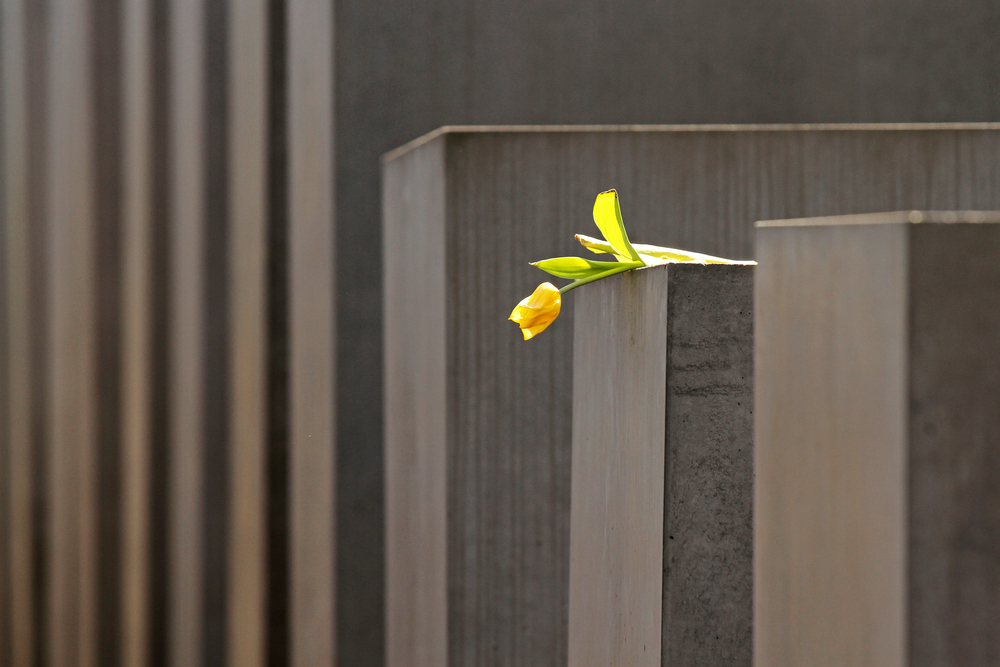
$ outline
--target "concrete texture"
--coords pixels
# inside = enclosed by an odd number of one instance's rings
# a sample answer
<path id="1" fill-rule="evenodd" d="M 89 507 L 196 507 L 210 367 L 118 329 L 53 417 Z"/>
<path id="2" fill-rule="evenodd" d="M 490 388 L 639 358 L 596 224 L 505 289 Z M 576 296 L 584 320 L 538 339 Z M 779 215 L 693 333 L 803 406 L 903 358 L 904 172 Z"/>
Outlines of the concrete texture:
<path id="1" fill-rule="evenodd" d="M 662 664 L 671 666 L 750 666 L 752 658 L 752 513 L 753 491 L 753 266 L 669 266 L 668 274 L 666 409 L 666 457 L 663 552 L 663 625 Z"/>
<path id="2" fill-rule="evenodd" d="M 287 141 L 287 263 L 287 425 L 288 579 L 287 616 L 276 621 L 288 623 L 288 664 L 292 667 L 330 667 L 351 662 L 337 659 L 336 608 L 336 497 L 337 461 L 336 455 L 337 397 L 336 373 L 335 262 L 329 251 L 334 245 L 335 196 L 330 186 L 334 178 L 334 139 L 330 121 L 334 113 L 333 60 L 333 7 L 321 0 L 288 0 L 287 5 Z"/>
<path id="3" fill-rule="evenodd" d="M 994 56 L 1000 46 L 1000 10 L 989 1 L 963 0 L 947 4 L 907 0 L 767 0 L 751 4 L 720 0 L 649 0 L 618 5 L 597 0 L 517 0 L 505 2 L 336 2 L 336 133 L 339 434 L 338 532 L 339 654 L 349 664 L 382 665 L 382 554 L 381 272 L 367 250 L 379 246 L 379 155 L 438 127 L 453 124 L 572 123 L 715 123 L 993 121 L 1000 119 L 1000 64 Z"/>
<path id="4" fill-rule="evenodd" d="M 753 267 L 673 265 L 617 276 L 573 292 L 576 303 L 574 378 L 573 469 L 570 564 L 569 665 L 751 665 L 752 646 L 752 485 Z"/>
<path id="5" fill-rule="evenodd" d="M 994 630 L 1000 618 L 1000 588 L 997 581 L 1000 488 L 994 482 L 1000 472 L 997 406 L 1000 399 L 1000 212 L 916 212 L 771 223 L 759 230 L 756 323 L 755 663 L 782 665 L 881 665 L 1000 664 L 1000 647 Z"/>
<path id="6" fill-rule="evenodd" d="M 397 195 L 386 200 L 386 218 L 397 222 L 396 234 L 385 236 L 386 293 L 385 298 L 386 346 L 386 449 L 386 664 L 428 667 L 447 664 L 448 557 L 447 532 L 447 405 L 446 342 L 448 338 L 444 211 L 445 207 L 443 142 L 436 143 L 433 150 L 411 152 L 386 172 L 386 188 Z M 422 281 L 411 280 L 413 274 L 422 276 Z"/>
<path id="7" fill-rule="evenodd" d="M 417 394 L 441 381 L 448 389 L 442 406 L 421 397 L 424 412 L 386 411 L 386 421 L 401 420 L 398 433 L 434 441 L 430 429 L 441 420 L 448 426 L 448 641 L 483 652 L 452 658 L 459 664 L 475 663 L 496 654 L 498 664 L 559 662 L 565 657 L 568 589 L 571 430 L 572 340 L 570 329 L 575 299 L 567 298 L 561 317 L 547 330 L 527 344 L 507 318 L 514 305 L 547 277 L 526 264 L 541 258 L 586 252 L 572 239 L 575 232 L 594 233 L 592 206 L 596 193 L 615 186 L 621 195 L 625 223 L 633 240 L 681 247 L 737 259 L 753 257 L 753 220 L 905 208 L 1000 209 L 1000 134 L 992 126 L 860 127 L 828 128 L 687 128 L 448 130 L 390 155 L 385 164 L 385 251 L 415 236 L 424 240 L 401 249 L 405 264 L 386 273 L 386 292 L 414 299 L 441 299 L 433 312 L 446 312 L 445 337 L 431 336 L 405 318 L 385 333 L 387 341 L 405 341 L 406 354 L 440 354 L 446 361 L 408 384 L 386 384 L 395 391 Z M 411 268 L 432 265 L 431 256 L 444 262 L 444 292 L 435 274 Z M 467 539 L 450 538 L 471 526 L 488 526 L 491 530 L 465 533 Z"/>
<path id="8" fill-rule="evenodd" d="M 911 232 L 910 267 L 908 522 L 909 535 L 908 590 L 908 649 L 911 665 L 967 664 L 1000 665 L 1000 571 L 1000 432 L 1000 261 L 1000 224 L 916 225 Z M 992 215 L 991 222 L 1000 222 L 1000 215 Z"/>
<path id="9" fill-rule="evenodd" d="M 666 267 L 653 267 L 586 286 L 567 297 L 576 300 L 574 332 L 572 510 L 569 585 L 568 664 L 572 666 L 599 665 L 658 665 L 661 641 L 664 509 L 668 290 L 672 285 Z"/>

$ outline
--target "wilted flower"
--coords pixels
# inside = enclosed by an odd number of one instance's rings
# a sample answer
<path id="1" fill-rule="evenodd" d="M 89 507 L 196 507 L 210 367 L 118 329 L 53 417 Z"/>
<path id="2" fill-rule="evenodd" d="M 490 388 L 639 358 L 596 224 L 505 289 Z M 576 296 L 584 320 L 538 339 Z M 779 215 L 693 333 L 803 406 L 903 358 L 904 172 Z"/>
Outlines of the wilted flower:
<path id="1" fill-rule="evenodd" d="M 561 295 L 558 289 L 548 281 L 539 285 L 532 294 L 521 301 L 514 309 L 509 318 L 513 322 L 517 323 L 521 330 L 525 340 L 528 340 L 548 327 L 558 317 L 561 306 Z"/>

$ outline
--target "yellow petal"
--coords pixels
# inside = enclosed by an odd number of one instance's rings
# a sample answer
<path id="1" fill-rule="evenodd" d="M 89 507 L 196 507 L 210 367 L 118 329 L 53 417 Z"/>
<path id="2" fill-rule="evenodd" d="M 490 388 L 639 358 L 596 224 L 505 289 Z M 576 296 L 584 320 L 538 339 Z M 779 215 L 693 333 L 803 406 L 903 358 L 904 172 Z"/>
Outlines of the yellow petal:
<path id="1" fill-rule="evenodd" d="M 628 258 L 624 258 L 616 254 L 615 251 L 607 241 L 581 234 L 576 234 L 575 238 L 584 247 L 596 254 L 604 253 L 614 255 L 620 261 L 629 261 Z"/>
<path id="2" fill-rule="evenodd" d="M 526 328 L 521 330 L 524 340 L 528 340 L 538 333 L 542 331 L 547 327 L 549 323 L 547 321 L 546 323 L 532 327 Z"/>
<path id="3" fill-rule="evenodd" d="M 558 317 L 561 306 L 561 296 L 557 288 L 550 283 L 546 282 L 538 286 L 532 294 L 521 301 L 513 310 L 509 318 L 519 325 L 526 341 L 541 332 Z"/>

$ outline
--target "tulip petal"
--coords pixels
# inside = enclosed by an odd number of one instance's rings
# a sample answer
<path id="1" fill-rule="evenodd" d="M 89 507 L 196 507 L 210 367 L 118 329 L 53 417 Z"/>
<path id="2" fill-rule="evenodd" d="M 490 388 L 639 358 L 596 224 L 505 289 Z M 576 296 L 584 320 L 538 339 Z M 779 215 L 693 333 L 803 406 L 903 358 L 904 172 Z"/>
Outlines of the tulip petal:
<path id="1" fill-rule="evenodd" d="M 596 254 L 610 254 L 614 255 L 615 251 L 607 241 L 581 234 L 576 234 L 575 239 L 585 248 Z"/>
<path id="2" fill-rule="evenodd" d="M 523 340 L 529 340 L 536 335 L 547 328 L 550 322 L 546 322 L 541 324 L 526 328 L 521 329 L 523 336 Z"/>
<path id="3" fill-rule="evenodd" d="M 517 323 L 521 330 L 525 341 L 547 328 L 558 316 L 561 308 L 561 295 L 558 289 L 550 283 L 546 282 L 539 285 L 533 293 L 521 301 L 512 312 L 509 319 Z"/>
<path id="4" fill-rule="evenodd" d="M 595 223 L 607 241 L 614 250 L 614 254 L 626 259 L 626 261 L 641 261 L 636 251 L 629 242 L 622 219 L 617 192 L 613 189 L 597 195 L 593 212 Z"/>
<path id="5" fill-rule="evenodd" d="M 571 279 L 580 279 L 589 277 L 616 267 L 618 262 L 595 261 L 577 257 L 557 257 L 533 263 L 531 264 L 548 273 L 557 277 Z"/>

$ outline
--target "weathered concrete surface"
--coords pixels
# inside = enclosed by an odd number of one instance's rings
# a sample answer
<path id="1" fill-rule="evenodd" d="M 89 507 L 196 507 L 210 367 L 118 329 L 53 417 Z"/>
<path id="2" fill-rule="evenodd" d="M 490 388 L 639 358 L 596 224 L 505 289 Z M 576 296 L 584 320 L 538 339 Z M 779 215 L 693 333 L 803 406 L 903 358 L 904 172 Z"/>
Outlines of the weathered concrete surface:
<path id="1" fill-rule="evenodd" d="M 568 664 L 575 667 L 590 665 L 658 665 L 661 641 L 665 465 L 668 277 L 668 267 L 657 267 L 613 277 L 581 288 L 569 298 L 577 299 L 574 333 L 573 442 Z"/>
<path id="2" fill-rule="evenodd" d="M 1000 119 L 1000 72 L 995 54 L 1000 50 L 1000 20 L 995 3 L 979 0 L 938 3 L 907 0 L 761 0 L 752 4 L 730 0 L 643 0 L 621 4 L 597 0 L 450 0 L 370 2 L 335 1 L 336 61 L 336 185 L 339 392 L 338 575 L 340 658 L 352 665 L 381 665 L 382 488 L 381 429 L 381 272 L 368 250 L 379 246 L 379 155 L 442 125 L 536 123 L 764 123 L 992 121 Z"/>
<path id="3" fill-rule="evenodd" d="M 385 299 L 386 346 L 386 452 L 386 664 L 425 667 L 447 664 L 448 560 L 447 527 L 447 432 L 448 416 L 446 363 L 447 303 L 444 225 L 426 223 L 443 220 L 445 197 L 443 185 L 443 149 L 413 152 L 386 170 L 387 188 L 399 195 L 386 200 L 385 218 L 397 222 L 396 233 L 385 237 L 386 294 Z M 423 280 L 411 280 L 410 275 L 421 275 Z"/>
<path id="4" fill-rule="evenodd" d="M 752 458 L 753 266 L 670 265 L 622 275 L 578 289 L 574 341 L 573 475 L 570 560 L 569 665 L 749 665 L 751 661 L 753 463 Z"/>
<path id="5" fill-rule="evenodd" d="M 1000 618 L 1000 596 L 996 568 L 1000 553 L 1000 453 L 1000 262 L 1000 213 L 907 212 L 771 223 L 759 230 L 756 327 L 755 663 L 785 665 L 875 664 L 879 665 L 1000 664 L 1000 642 L 994 633 Z"/>
<path id="6" fill-rule="evenodd" d="M 753 478 L 753 266 L 669 266 L 666 401 L 666 498 L 664 502 L 663 666 L 750 666 L 752 658 L 753 541 L 752 528 Z"/>
<path id="7" fill-rule="evenodd" d="M 909 289 L 910 335 L 909 347 L 908 564 L 908 648 L 911 665 L 1000 665 L 1000 522 L 1000 275 L 1000 224 L 916 225 L 911 232 Z M 1000 223 L 1000 215 L 994 214 L 991 221 Z"/>

